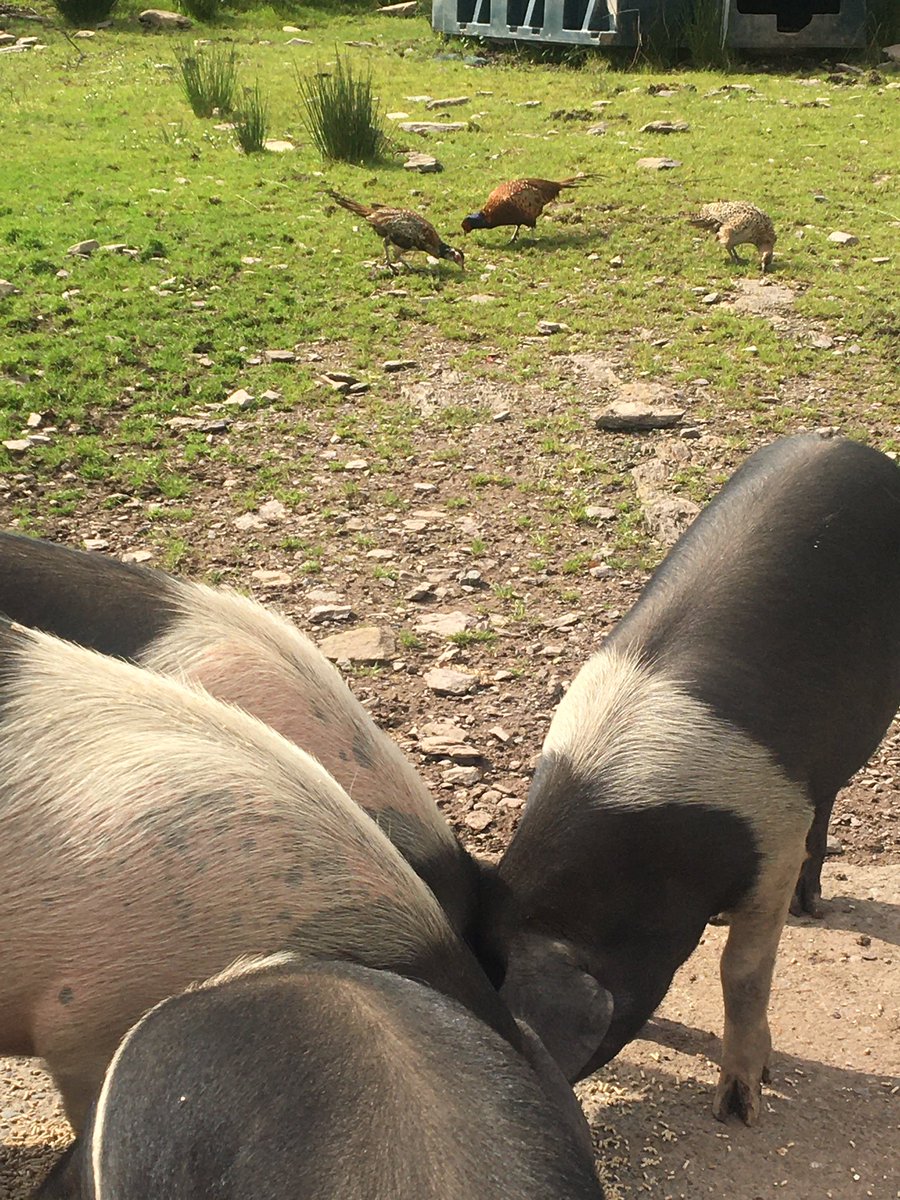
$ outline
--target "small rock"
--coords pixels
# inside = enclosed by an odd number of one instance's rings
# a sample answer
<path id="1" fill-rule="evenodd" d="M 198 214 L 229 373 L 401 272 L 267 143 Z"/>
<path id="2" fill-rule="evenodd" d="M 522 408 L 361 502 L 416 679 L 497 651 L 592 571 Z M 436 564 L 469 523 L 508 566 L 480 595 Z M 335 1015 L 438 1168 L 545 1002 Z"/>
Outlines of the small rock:
<path id="1" fill-rule="evenodd" d="M 280 362 L 288 363 L 296 361 L 297 356 L 295 352 L 290 350 L 283 350 L 273 349 L 263 351 L 263 356 L 264 360 L 271 363 Z"/>
<path id="2" fill-rule="evenodd" d="M 428 101 L 425 106 L 427 110 L 441 109 L 459 106 L 470 102 L 470 97 L 466 96 L 453 97 L 442 99 L 433 99 Z"/>
<path id="3" fill-rule="evenodd" d="M 309 610 L 308 617 L 314 623 L 320 623 L 346 621 L 355 615 L 350 605 L 320 604 Z"/>
<path id="4" fill-rule="evenodd" d="M 109 540 L 102 538 L 85 538 L 82 542 L 84 549 L 90 551 L 103 551 L 109 548 Z"/>
<path id="5" fill-rule="evenodd" d="M 615 401 L 594 417 L 596 428 L 609 430 L 636 431 L 669 428 L 677 424 L 684 417 L 684 410 L 672 407 L 654 407 L 626 401 Z"/>
<path id="6" fill-rule="evenodd" d="M 99 249 L 100 243 L 95 239 L 87 239 L 70 246 L 66 253 L 72 256 L 90 257 L 95 251 Z"/>
<path id="7" fill-rule="evenodd" d="M 870 261 L 874 264 L 882 265 L 890 262 L 891 260 L 890 256 L 880 256 L 874 257 Z"/>
<path id="8" fill-rule="evenodd" d="M 828 834 L 826 846 L 826 856 L 840 856 L 844 854 L 844 847 L 840 839 Z"/>
<path id="9" fill-rule="evenodd" d="M 817 334 L 810 336 L 809 343 L 812 347 L 825 350 L 830 349 L 834 346 L 834 339 L 830 336 L 826 334 Z"/>
<path id="10" fill-rule="evenodd" d="M 395 656 L 395 642 L 392 634 L 375 626 L 363 626 L 353 630 L 333 635 L 323 640 L 318 646 L 324 655 L 332 661 L 343 661 L 373 664 L 389 661 Z"/>
<path id="11" fill-rule="evenodd" d="M 283 395 L 280 391 L 273 389 L 268 389 L 260 395 L 259 399 L 266 402 L 273 402 L 281 400 Z"/>
<path id="12" fill-rule="evenodd" d="M 382 363 L 382 370 L 388 373 L 394 373 L 409 369 L 417 368 L 418 364 L 415 360 L 407 359 L 401 359 L 399 360 L 387 360 Z"/>
<path id="13" fill-rule="evenodd" d="M 586 131 L 587 134 L 594 136 L 600 136 L 605 135 L 608 131 L 608 124 L 605 122 L 599 122 L 589 127 Z"/>
<path id="14" fill-rule="evenodd" d="M 156 30 L 169 28 L 180 29 L 188 29 L 192 27 L 192 22 L 184 15 L 167 10 L 150 9 L 142 11 L 137 18 L 144 28 Z"/>
<path id="15" fill-rule="evenodd" d="M 684 121 L 651 121 L 640 128 L 639 132 L 643 133 L 648 132 L 667 134 L 688 131 L 690 127 L 688 122 Z"/>
<path id="16" fill-rule="evenodd" d="M 587 506 L 584 511 L 585 515 L 588 519 L 602 521 L 611 520 L 615 518 L 616 512 L 615 508 L 604 506 Z"/>
<path id="17" fill-rule="evenodd" d="M 718 303 L 721 299 L 721 294 L 714 291 L 704 294 L 701 298 L 702 304 L 711 305 Z"/>
<path id="18" fill-rule="evenodd" d="M 234 519 L 232 523 L 234 527 L 243 532 L 257 531 L 265 528 L 266 524 L 264 520 L 254 513 L 246 513 Z"/>
<path id="19" fill-rule="evenodd" d="M 492 413 L 492 421 L 495 423 L 502 423 L 511 419 L 511 412 L 507 409 L 502 409 Z"/>
<path id="20" fill-rule="evenodd" d="M 20 294 L 20 289 L 7 280 L 0 279 L 0 299 L 4 299 L 12 295 Z"/>
<path id="21" fill-rule="evenodd" d="M 900 43 L 898 43 L 893 45 L 883 48 L 883 52 L 886 57 L 893 62 L 900 63 Z"/>
<path id="22" fill-rule="evenodd" d="M 226 405 L 239 408 L 243 410 L 247 408 L 252 404 L 254 397 L 246 389 L 240 388 L 229 394 L 223 402 Z"/>
<path id="23" fill-rule="evenodd" d="M 450 637 L 470 629 L 474 624 L 474 617 L 461 611 L 451 611 L 428 614 L 419 618 L 414 627 L 417 632 L 434 634 L 444 637 Z"/>
<path id="24" fill-rule="evenodd" d="M 539 320 L 537 324 L 537 330 L 539 334 L 546 336 L 570 330 L 570 327 L 566 323 L 544 320 Z"/>
<path id="25" fill-rule="evenodd" d="M 367 551 L 366 556 L 367 558 L 378 561 L 390 561 L 396 558 L 396 551 L 389 549 L 383 549 L 377 548 Z"/>
<path id="26" fill-rule="evenodd" d="M 528 108 L 532 108 L 540 106 L 543 102 L 540 100 L 527 100 L 529 101 L 519 102 L 516 107 Z"/>
<path id="27" fill-rule="evenodd" d="M 121 561 L 128 563 L 143 563 L 152 560 L 153 556 L 153 552 L 145 549 L 135 549 L 137 550 L 127 551 L 120 556 Z"/>
<path id="28" fill-rule="evenodd" d="M 829 234 L 828 240 L 833 243 L 848 246 L 854 245 L 859 243 L 859 238 L 855 235 L 848 233 L 839 231 L 835 231 Z"/>
<path id="29" fill-rule="evenodd" d="M 292 37 L 285 43 L 288 45 L 312 45 L 314 44 L 312 40 L 300 37 Z"/>
<path id="30" fill-rule="evenodd" d="M 25 423 L 27 427 L 33 429 L 39 427 L 43 419 L 43 415 L 35 412 L 30 412 Z"/>
<path id="31" fill-rule="evenodd" d="M 482 771 L 477 766 L 454 766 L 443 771 L 441 777 L 442 781 L 449 784 L 456 784 L 464 786 L 470 786 L 479 782 L 482 777 Z"/>
<path id="32" fill-rule="evenodd" d="M 443 165 L 437 158 L 432 155 L 421 152 L 411 152 L 407 157 L 403 165 L 405 170 L 414 171 L 421 173 L 440 173 L 443 169 Z"/>
<path id="33" fill-rule="evenodd" d="M 427 671 L 423 677 L 425 684 L 438 695 L 459 696 L 465 695 L 474 689 L 477 685 L 477 677 L 467 672 L 457 671 L 447 668 L 438 667 Z"/>
<path id="34" fill-rule="evenodd" d="M 420 603 L 434 598 L 434 585 L 427 582 L 418 584 L 405 594 L 404 599 L 410 602 Z"/>
<path id="35" fill-rule="evenodd" d="M 624 266 L 624 260 L 621 255 L 616 255 L 609 260 L 609 265 L 614 268 L 618 269 Z"/>
<path id="36" fill-rule="evenodd" d="M 651 170 L 665 170 L 672 169 L 682 166 L 681 161 L 663 157 L 644 157 L 637 160 L 636 165 L 641 168 Z"/>
<path id="37" fill-rule="evenodd" d="M 474 293 L 469 296 L 469 302 L 478 305 L 483 305 L 491 303 L 496 299 L 495 295 Z"/>
<path id="38" fill-rule="evenodd" d="M 405 132 L 423 135 L 434 133 L 458 132 L 468 128 L 468 122 L 425 122 L 409 121 L 400 123 L 399 128 Z"/>
<path id="39" fill-rule="evenodd" d="M 292 142 L 281 139 L 265 139 L 263 144 L 266 151 L 273 153 L 288 153 L 295 150 L 295 146 Z"/>
<path id="40" fill-rule="evenodd" d="M 29 450 L 32 444 L 30 439 L 26 438 L 22 439 L 10 439 L 2 441 L 2 445 L 8 450 L 15 453 L 20 453 Z"/>
<path id="41" fill-rule="evenodd" d="M 449 758 L 456 762 L 471 764 L 481 762 L 483 755 L 468 742 L 466 732 L 449 721 L 435 721 L 424 726 L 419 736 L 418 745 L 419 751 L 429 757 Z"/>
<path id="42" fill-rule="evenodd" d="M 284 520 L 288 515 L 288 510 L 284 503 L 276 499 L 272 499 L 265 502 L 259 507 L 258 512 L 259 517 L 266 522 L 272 524 L 276 524 Z"/>
<path id="43" fill-rule="evenodd" d="M 362 459 L 354 459 L 343 464 L 343 469 L 346 471 L 363 471 L 368 469 L 369 465 L 367 461 Z"/>
<path id="44" fill-rule="evenodd" d="M 491 825 L 494 819 L 493 814 L 483 809 L 474 809 L 463 817 L 464 824 L 470 829 L 476 832 L 483 832 L 487 827 Z"/>
<path id="45" fill-rule="evenodd" d="M 251 577 L 263 586 L 272 587 L 281 587 L 290 585 L 292 582 L 292 576 L 286 572 L 277 570 L 258 569 L 251 572 Z"/>
<path id="46" fill-rule="evenodd" d="M 510 739 L 510 735 L 501 725 L 494 725 L 488 730 L 489 734 L 505 745 Z"/>

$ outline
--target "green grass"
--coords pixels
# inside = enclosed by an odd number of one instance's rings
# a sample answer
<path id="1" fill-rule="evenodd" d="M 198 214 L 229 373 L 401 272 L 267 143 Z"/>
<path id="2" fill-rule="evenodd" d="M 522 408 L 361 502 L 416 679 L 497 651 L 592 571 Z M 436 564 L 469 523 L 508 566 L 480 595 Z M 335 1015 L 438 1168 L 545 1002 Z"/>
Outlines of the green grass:
<path id="1" fill-rule="evenodd" d="M 841 88 L 791 72 L 615 71 L 601 55 L 585 56 L 579 70 L 507 57 L 481 72 L 433 56 L 446 48 L 423 19 L 404 21 L 304 7 L 297 18 L 313 46 L 289 46 L 273 10 L 228 20 L 229 42 L 195 52 L 192 35 L 147 39 L 122 20 L 83 47 L 84 59 L 52 28 L 41 56 L 7 55 L 0 66 L 0 120 L 5 188 L 0 199 L 1 272 L 20 292 L 0 300 L 0 440 L 19 436 L 30 411 L 53 414 L 52 442 L 19 456 L 0 448 L 0 472 L 69 477 L 72 489 L 97 486 L 190 509 L 203 469 L 263 459 L 267 437 L 284 441 L 250 506 L 281 489 L 305 495 L 311 476 L 332 474 L 307 447 L 307 432 L 325 425 L 342 438 L 340 459 L 365 456 L 381 491 L 369 496 L 334 468 L 324 504 L 400 506 L 392 473 L 419 471 L 428 459 L 459 465 L 459 494 L 441 497 L 448 511 L 511 503 L 510 521 L 541 526 L 541 560 L 557 569 L 577 556 L 543 528 L 546 515 L 572 520 L 609 485 L 604 442 L 586 438 L 593 401 L 558 365 L 566 353 L 617 353 L 619 370 L 677 386 L 708 378 L 709 411 L 727 409 L 749 432 L 774 433 L 805 423 L 837 423 L 866 431 L 871 413 L 895 411 L 897 356 L 896 275 L 900 254 L 900 206 L 894 162 L 898 92 L 863 78 Z M 327 68 L 347 40 L 373 40 L 378 48 L 341 51 L 359 79 L 370 73 L 380 110 L 432 118 L 410 95 L 470 95 L 453 119 L 477 116 L 477 127 L 429 141 L 404 134 L 399 142 L 435 152 L 445 167 L 440 175 L 412 176 L 390 161 L 363 168 L 323 161 L 307 133 L 294 79 Z M 797 292 L 788 327 L 699 300 L 758 274 L 753 263 L 739 268 L 679 216 L 702 200 L 732 196 L 754 200 L 773 214 L 779 234 L 773 280 Z M 191 115 L 179 90 L 178 56 L 212 57 L 233 55 L 241 78 L 265 78 L 271 130 L 299 147 L 293 154 L 237 155 L 231 131 Z M 326 184 L 359 199 L 415 207 L 467 255 L 467 271 L 409 256 L 417 268 L 393 281 L 372 270 L 381 245 L 364 223 L 325 203 Z M 462 234 L 458 224 L 501 180 L 529 173 L 561 178 L 582 169 L 593 176 L 510 246 L 506 230 Z M 461 393 L 484 384 L 505 389 L 515 417 L 519 387 L 543 388 L 555 411 L 524 428 L 528 478 L 502 460 L 471 455 L 472 439 L 491 432 L 491 407 Z M 461 395 L 431 412 L 386 399 L 379 363 L 436 349 L 454 365 Z M 227 414 L 219 405 L 237 386 L 282 392 L 282 401 L 252 408 L 266 432 L 226 437 L 170 428 L 172 417 Z M 315 363 L 246 365 L 262 349 L 297 346 L 326 348 L 374 386 L 350 404 L 318 383 Z M 551 111 L 604 101 L 605 136 L 590 136 L 585 122 L 551 119 Z M 617 560 L 633 562 L 645 534 L 623 516 L 610 534 Z M 134 257 L 100 250 L 87 260 L 66 256 L 67 246 L 87 237 L 136 249 Z M 638 131 L 654 119 L 685 119 L 691 132 L 666 138 Z M 639 156 L 673 154 L 684 166 L 658 174 L 635 167 Z M 822 328 L 859 353 L 821 351 L 805 334 Z M 546 339 L 534 336 L 540 318 L 564 320 L 571 330 Z M 798 404 L 790 389 L 814 383 L 826 399 Z M 860 244 L 845 249 L 827 241 L 834 228 L 853 232 Z M 321 550 L 297 566 L 311 575 L 324 569 Z M 647 91 L 663 79 L 678 84 L 670 98 Z M 738 81 L 755 91 L 717 91 Z M 704 419 L 703 397 L 690 417 Z"/>
<path id="2" fill-rule="evenodd" d="M 178 60 L 183 94 L 195 116 L 202 118 L 209 118 L 215 115 L 226 117 L 234 111 L 237 83 L 236 51 L 232 48 L 214 47 L 207 50 L 201 49 L 198 53 L 182 54 Z"/>

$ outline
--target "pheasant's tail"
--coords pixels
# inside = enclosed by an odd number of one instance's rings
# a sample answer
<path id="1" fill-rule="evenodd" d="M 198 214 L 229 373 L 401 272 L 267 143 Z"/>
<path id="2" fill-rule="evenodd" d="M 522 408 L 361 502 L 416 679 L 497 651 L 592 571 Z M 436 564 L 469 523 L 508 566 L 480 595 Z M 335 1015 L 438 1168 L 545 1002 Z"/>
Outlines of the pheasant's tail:
<path id="1" fill-rule="evenodd" d="M 363 204 L 344 196 L 332 189 L 326 188 L 326 193 L 337 203 L 344 208 L 360 216 L 365 217 L 370 216 L 376 206 L 372 206 Z"/>
<path id="2" fill-rule="evenodd" d="M 593 177 L 590 173 L 580 172 L 574 176 L 558 181 L 558 188 L 571 188 L 579 186 L 580 184 Z"/>

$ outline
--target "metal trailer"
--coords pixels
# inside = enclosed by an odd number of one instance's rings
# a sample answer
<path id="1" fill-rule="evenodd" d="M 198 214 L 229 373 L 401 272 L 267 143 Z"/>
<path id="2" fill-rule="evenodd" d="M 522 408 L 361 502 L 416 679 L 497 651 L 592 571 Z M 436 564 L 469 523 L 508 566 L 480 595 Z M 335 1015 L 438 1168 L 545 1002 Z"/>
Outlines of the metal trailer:
<path id="1" fill-rule="evenodd" d="M 637 46 L 648 29 L 667 23 L 676 28 L 679 18 L 690 11 L 690 0 L 433 0 L 432 23 L 435 30 L 446 34 L 548 44 L 610 46 Z M 785 50 L 860 46 L 865 44 L 866 0 L 722 0 L 722 44 L 741 49 Z"/>
<path id="2" fill-rule="evenodd" d="M 447 34 L 527 42 L 578 45 L 636 45 L 640 42 L 642 25 L 660 18 L 667 0 L 433 0 L 432 24 L 435 30 Z"/>
<path id="3" fill-rule="evenodd" d="M 789 51 L 864 46 L 866 37 L 867 0 L 725 0 L 723 33 L 725 44 L 737 48 Z"/>

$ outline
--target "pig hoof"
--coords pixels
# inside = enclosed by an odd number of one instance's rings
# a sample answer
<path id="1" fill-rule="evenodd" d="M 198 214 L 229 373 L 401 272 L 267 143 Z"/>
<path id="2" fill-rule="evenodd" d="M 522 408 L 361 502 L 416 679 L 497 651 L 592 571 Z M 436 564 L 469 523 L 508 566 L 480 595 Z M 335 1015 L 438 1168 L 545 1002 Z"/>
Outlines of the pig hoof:
<path id="1" fill-rule="evenodd" d="M 798 888 L 790 904 L 790 912 L 795 917 L 809 916 L 820 920 L 824 915 L 824 911 L 821 905 L 821 892 L 808 892 L 804 889 Z"/>
<path id="2" fill-rule="evenodd" d="M 746 1125 L 751 1126 L 757 1122 L 760 1112 L 760 1091 L 759 1086 L 754 1087 L 745 1080 L 734 1076 L 721 1076 L 713 1106 L 713 1112 L 716 1119 L 725 1122 L 732 1113 L 741 1118 Z"/>

